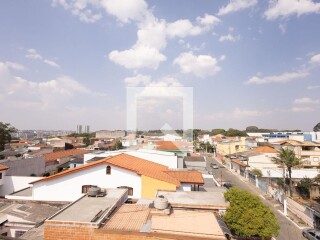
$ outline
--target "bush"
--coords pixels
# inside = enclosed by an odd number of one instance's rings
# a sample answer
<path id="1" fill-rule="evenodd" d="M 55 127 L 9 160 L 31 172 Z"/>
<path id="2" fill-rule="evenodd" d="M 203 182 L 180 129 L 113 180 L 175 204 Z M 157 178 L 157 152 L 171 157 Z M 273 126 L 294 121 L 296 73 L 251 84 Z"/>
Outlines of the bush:
<path id="1" fill-rule="evenodd" d="M 280 227 L 274 214 L 268 207 L 263 204 L 259 198 L 244 190 L 239 189 L 234 187 L 228 190 L 225 194 L 226 200 L 230 202 L 230 205 L 227 209 L 224 219 L 228 226 L 234 234 L 243 237 L 259 237 L 262 239 L 268 239 L 274 236 L 278 235 Z"/>

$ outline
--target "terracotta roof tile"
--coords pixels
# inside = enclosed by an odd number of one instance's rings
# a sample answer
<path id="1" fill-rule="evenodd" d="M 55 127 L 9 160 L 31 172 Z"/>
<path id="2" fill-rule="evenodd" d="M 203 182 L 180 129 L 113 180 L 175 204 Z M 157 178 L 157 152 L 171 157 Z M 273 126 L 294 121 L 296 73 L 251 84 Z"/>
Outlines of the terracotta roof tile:
<path id="1" fill-rule="evenodd" d="M 193 171 L 177 170 L 169 170 L 171 171 L 166 171 L 166 173 L 173 177 L 177 179 L 182 183 L 191 183 L 200 184 L 204 184 L 204 181 L 201 172 L 197 171 Z"/>
<path id="2" fill-rule="evenodd" d="M 156 149 L 159 150 L 165 150 L 163 151 L 170 150 L 188 150 L 189 145 L 188 144 L 188 143 L 180 141 L 157 141 L 153 143 L 156 145 Z"/>
<path id="3" fill-rule="evenodd" d="M 181 182 L 196 183 L 202 183 L 203 181 L 201 173 L 196 171 L 181 171 L 182 173 L 179 171 L 169 170 L 167 166 L 166 166 L 149 161 L 125 154 L 119 154 L 119 155 L 108 157 L 98 161 L 86 164 L 85 165 L 70 169 L 54 175 L 39 180 L 31 183 L 43 181 L 48 181 L 52 179 L 58 178 L 65 175 L 71 174 L 75 172 L 81 171 L 88 168 L 102 164 L 105 164 L 121 168 L 137 173 L 138 175 L 142 175 L 150 177 L 155 179 L 173 184 L 179 187 Z"/>
<path id="4" fill-rule="evenodd" d="M 171 183 L 177 185 L 175 186 L 180 186 L 180 182 L 163 171 L 169 170 L 168 169 L 168 167 L 163 165 L 159 164 L 139 158 L 129 155 L 125 154 L 121 154 L 110 158 L 106 161 L 109 164 L 122 168 L 135 172 L 140 175 L 144 175 L 153 178 L 163 181 Z"/>
<path id="5" fill-rule="evenodd" d="M 139 232 L 142 226 L 146 223 L 151 209 L 150 209 L 148 205 L 125 204 L 119 208 L 103 228 L 111 230 L 133 231 L 137 231 Z"/>
<path id="6" fill-rule="evenodd" d="M 0 171 L 1 171 L 9 169 L 9 167 L 5 165 L 0 164 Z"/>
<path id="7" fill-rule="evenodd" d="M 279 153 L 279 151 L 271 147 L 267 146 L 263 146 L 261 147 L 260 147 L 253 149 L 254 152 L 263 153 Z"/>
<path id="8" fill-rule="evenodd" d="M 248 165 L 242 161 L 241 161 L 237 159 L 234 159 L 231 161 L 243 167 L 248 167 Z"/>
<path id="9" fill-rule="evenodd" d="M 71 150 L 67 150 L 55 152 L 43 154 L 44 158 L 45 156 L 45 161 L 48 162 L 55 161 L 60 158 L 69 157 L 74 155 L 83 154 L 91 152 L 90 150 L 82 149 L 69 149 Z"/>

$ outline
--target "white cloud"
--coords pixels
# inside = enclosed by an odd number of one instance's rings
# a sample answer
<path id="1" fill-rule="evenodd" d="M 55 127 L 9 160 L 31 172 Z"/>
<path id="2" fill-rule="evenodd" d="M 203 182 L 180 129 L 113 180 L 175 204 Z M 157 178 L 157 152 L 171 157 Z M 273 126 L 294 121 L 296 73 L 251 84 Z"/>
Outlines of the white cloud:
<path id="1" fill-rule="evenodd" d="M 56 67 L 60 67 L 57 63 L 51 60 L 45 59 L 44 62 L 45 63 L 51 66 Z"/>
<path id="2" fill-rule="evenodd" d="M 101 19 L 102 17 L 101 13 L 96 9 L 100 7 L 100 1 L 96 0 L 52 0 L 52 6 L 56 6 L 58 5 L 62 6 L 65 10 L 69 10 L 72 14 L 72 15 L 77 16 L 80 20 L 81 21 L 87 23 L 93 23 Z"/>
<path id="3" fill-rule="evenodd" d="M 128 77 L 124 79 L 126 86 L 131 87 L 144 86 L 146 86 L 151 81 L 151 77 L 150 75 L 146 75 L 138 74 L 139 75 L 132 77 Z"/>
<path id="4" fill-rule="evenodd" d="M 180 69 L 182 73 L 189 73 L 201 78 L 214 75 L 221 70 L 221 68 L 218 64 L 218 60 L 215 58 L 209 55 L 200 55 L 196 56 L 191 52 L 184 52 L 186 53 L 182 53 L 175 59 L 173 63 L 179 65 Z"/>
<path id="5" fill-rule="evenodd" d="M 60 67 L 57 63 L 51 60 L 47 59 L 46 59 L 38 53 L 36 49 L 30 48 L 32 49 L 27 49 L 27 52 L 25 56 L 27 58 L 35 60 L 40 60 L 47 64 L 48 65 L 52 66 L 53 67 Z"/>
<path id="6" fill-rule="evenodd" d="M 220 36 L 219 40 L 220 42 L 229 41 L 234 42 L 240 40 L 240 36 L 239 35 L 235 36 L 231 34 L 227 34 L 229 35 L 224 35 Z"/>
<path id="7" fill-rule="evenodd" d="M 3 68 L 4 67 L 8 69 L 17 70 L 23 70 L 27 69 L 22 65 L 14 62 L 4 62 L 2 63 L 0 62 Z"/>
<path id="8" fill-rule="evenodd" d="M 308 97 L 302 97 L 304 98 L 295 99 L 293 103 L 296 104 L 319 104 L 320 102 L 320 100 L 314 100 Z"/>
<path id="9" fill-rule="evenodd" d="M 260 116 L 266 113 L 267 112 L 262 112 L 254 110 L 250 110 L 238 108 L 234 108 L 236 109 L 234 110 L 232 115 L 234 116 L 232 117 L 239 118 L 256 117 Z"/>
<path id="10" fill-rule="evenodd" d="M 256 76 L 251 77 L 248 81 L 244 82 L 247 84 L 258 84 L 277 83 L 286 83 L 296 79 L 299 79 L 307 77 L 309 74 L 308 72 L 304 71 L 297 71 L 295 72 L 286 72 L 279 75 L 268 76 L 264 77 Z"/>
<path id="11" fill-rule="evenodd" d="M 146 68 L 157 69 L 159 65 L 159 63 L 166 60 L 166 56 L 165 56 L 158 51 L 158 49 L 141 46 L 139 46 L 128 50 L 120 51 L 115 50 L 109 53 L 109 59 L 114 62 L 128 69 L 133 69 Z"/>
<path id="12" fill-rule="evenodd" d="M 167 24 L 167 29 L 166 29 L 168 37 L 172 38 L 177 37 L 182 37 L 199 35 L 210 30 L 211 28 L 221 22 L 218 18 L 212 15 L 205 14 L 204 17 L 197 17 L 197 22 L 201 25 L 193 25 L 190 20 L 186 19 L 181 19 L 174 22 L 170 23 Z"/>
<path id="13" fill-rule="evenodd" d="M 26 58 L 33 59 L 37 59 L 41 60 L 42 58 L 42 56 L 38 53 L 36 49 L 28 49 L 27 51 Z"/>
<path id="14" fill-rule="evenodd" d="M 282 34 L 285 34 L 286 32 L 286 24 L 284 23 L 280 23 L 279 26 L 279 28 Z"/>
<path id="15" fill-rule="evenodd" d="M 320 54 L 319 54 L 312 56 L 310 59 L 310 63 L 315 64 L 320 64 Z"/>
<path id="16" fill-rule="evenodd" d="M 310 107 L 294 107 L 290 110 L 293 112 L 313 112 L 316 110 Z"/>
<path id="17" fill-rule="evenodd" d="M 225 60 L 226 59 L 226 55 L 221 55 L 219 59 L 221 61 Z"/>
<path id="18" fill-rule="evenodd" d="M 264 16 L 265 16 L 267 20 L 274 20 L 280 17 L 285 18 L 291 15 L 297 14 L 295 15 L 299 16 L 304 14 L 315 13 L 320 13 L 320 3 L 313 2 L 312 0 L 270 0 L 269 3 L 269 8 L 265 11 Z"/>
<path id="19" fill-rule="evenodd" d="M 126 23 L 130 21 L 130 20 L 137 21 L 141 21 L 146 13 L 148 7 L 147 3 L 143 0 L 128 0 L 124 1 L 114 0 L 102 0 L 101 3 L 102 7 L 110 14 L 116 16 L 119 21 Z"/>
<path id="20" fill-rule="evenodd" d="M 257 4 L 257 0 L 230 0 L 230 3 L 227 5 L 219 9 L 219 12 L 216 14 L 220 16 L 223 15 L 238 11 L 252 7 Z"/>

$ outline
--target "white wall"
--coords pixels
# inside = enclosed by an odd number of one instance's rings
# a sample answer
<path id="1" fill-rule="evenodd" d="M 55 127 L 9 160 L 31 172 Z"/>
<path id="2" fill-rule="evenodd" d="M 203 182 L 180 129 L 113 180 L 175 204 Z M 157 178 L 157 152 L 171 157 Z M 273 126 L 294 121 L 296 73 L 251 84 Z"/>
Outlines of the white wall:
<path id="1" fill-rule="evenodd" d="M 96 185 L 102 188 L 115 188 L 121 186 L 127 186 L 133 188 L 133 198 L 141 198 L 141 177 L 135 173 L 119 168 L 111 166 L 111 174 L 106 176 L 106 166 L 108 166 L 104 164 L 102 165 L 96 166 L 66 175 L 60 177 L 52 180 L 35 183 L 33 186 L 33 200 L 67 201 L 74 201 L 82 196 L 82 185 Z"/>
<path id="2" fill-rule="evenodd" d="M 5 176 L 4 179 L 4 183 L 1 187 L 0 185 L 0 196 L 4 196 L 23 189 L 31 186 L 29 183 L 33 181 L 35 181 L 40 179 L 43 177 L 33 177 L 15 176 Z"/>
<path id="3" fill-rule="evenodd" d="M 148 150 L 144 149 L 143 150 L 133 151 L 128 151 L 130 150 L 125 151 L 121 150 L 122 151 L 107 151 L 103 153 L 97 154 L 93 153 L 85 154 L 84 157 L 84 164 L 86 164 L 88 160 L 89 160 L 95 157 L 105 157 L 118 155 L 122 153 L 123 153 L 143 159 L 150 161 L 167 166 L 167 167 L 175 169 L 178 168 L 178 158 L 174 153 L 170 153 L 152 150 Z"/>
<path id="4" fill-rule="evenodd" d="M 275 153 L 266 153 L 268 154 L 263 154 L 255 156 L 253 156 L 249 157 L 249 159 L 248 163 L 251 168 L 252 169 L 257 168 L 255 169 L 272 168 L 277 168 L 277 164 L 273 163 L 272 160 L 273 157 L 277 157 L 277 154 Z"/>
<path id="5" fill-rule="evenodd" d="M 182 183 L 179 189 L 179 190 L 186 191 L 191 191 L 192 187 L 191 189 L 192 185 L 193 184 Z"/>

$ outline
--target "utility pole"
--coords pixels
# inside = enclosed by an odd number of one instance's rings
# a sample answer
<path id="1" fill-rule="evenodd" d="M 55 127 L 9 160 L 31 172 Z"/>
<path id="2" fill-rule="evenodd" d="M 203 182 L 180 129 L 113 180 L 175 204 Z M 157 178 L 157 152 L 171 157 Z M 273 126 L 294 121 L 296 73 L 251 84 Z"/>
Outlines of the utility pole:
<path id="1" fill-rule="evenodd" d="M 285 165 L 284 163 L 282 164 L 283 170 L 283 185 L 284 193 L 284 197 L 283 204 L 284 208 L 283 212 L 284 210 L 284 215 L 287 216 L 287 202 L 286 189 L 285 174 Z"/>

